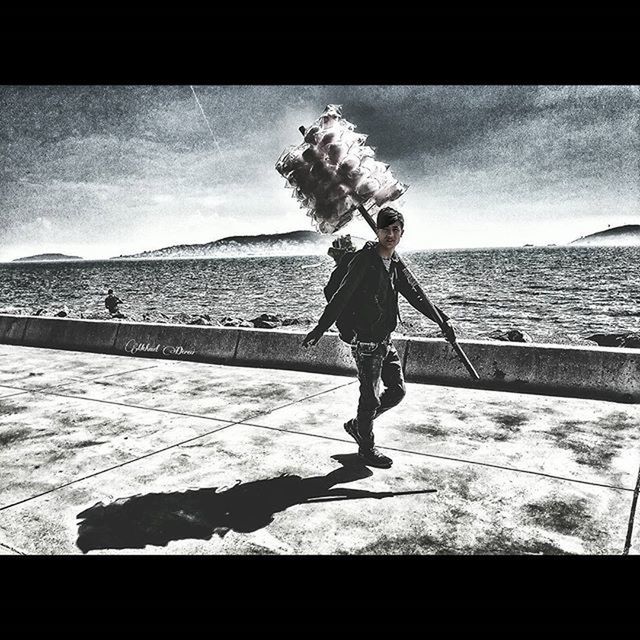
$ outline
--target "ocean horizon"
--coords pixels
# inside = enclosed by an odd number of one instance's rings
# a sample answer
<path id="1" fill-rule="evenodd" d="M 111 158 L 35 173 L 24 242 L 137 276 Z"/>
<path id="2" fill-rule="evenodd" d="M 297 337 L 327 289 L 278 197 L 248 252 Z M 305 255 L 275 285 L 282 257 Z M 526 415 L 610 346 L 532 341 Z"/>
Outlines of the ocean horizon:
<path id="1" fill-rule="evenodd" d="M 327 254 L 312 253 L 296 255 L 225 257 L 87 259 L 0 263 L 0 313 L 52 315 L 64 309 L 70 318 L 110 319 L 103 300 L 109 287 L 122 299 L 121 312 L 129 319 L 137 321 L 185 321 L 184 316 L 207 315 L 215 322 L 225 317 L 252 319 L 264 313 L 275 314 L 303 328 L 312 327 L 326 305 L 322 290 L 335 264 Z M 584 337 L 596 333 L 640 333 L 640 247 L 591 247 L 562 245 L 552 246 L 435 249 L 400 252 L 431 300 L 449 315 L 461 339 L 483 339 L 495 331 L 515 328 L 528 333 L 534 342 L 594 345 Z M 438 327 L 415 310 L 401 297 L 397 334 L 428 337 L 440 335 Z"/>
<path id="2" fill-rule="evenodd" d="M 240 250 L 236 253 L 232 252 L 199 256 L 157 256 L 123 257 L 117 256 L 94 258 L 60 258 L 29 260 L 22 258 L 16 258 L 8 260 L 0 260 L 0 265 L 20 263 L 97 262 L 128 261 L 158 261 L 181 260 L 213 260 L 229 258 L 253 258 L 274 257 L 321 256 L 327 255 L 325 250 L 311 251 L 273 252 L 269 251 L 259 252 L 245 252 Z M 636 245 L 618 245 L 614 247 L 586 247 L 569 243 L 568 244 L 522 245 L 504 245 L 469 247 L 436 247 L 415 249 L 403 249 L 397 252 L 402 256 L 417 253 L 432 253 L 495 250 L 541 249 L 626 248 L 636 248 Z"/>

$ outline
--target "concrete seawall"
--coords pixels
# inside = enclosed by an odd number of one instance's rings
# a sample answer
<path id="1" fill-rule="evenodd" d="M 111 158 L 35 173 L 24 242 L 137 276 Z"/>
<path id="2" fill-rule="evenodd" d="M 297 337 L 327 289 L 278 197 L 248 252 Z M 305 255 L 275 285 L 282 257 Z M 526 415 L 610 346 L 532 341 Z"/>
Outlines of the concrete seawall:
<path id="1" fill-rule="evenodd" d="M 305 333 L 254 329 L 68 319 L 30 316 L 0 315 L 0 343 L 141 357 L 172 359 L 349 375 L 356 373 L 348 345 L 341 342 L 335 333 L 327 333 L 316 346 L 305 349 L 300 345 Z M 402 359 L 406 381 L 518 392 L 581 397 L 636 403 L 640 403 L 640 350 L 614 348 L 476 341 L 461 340 L 460 344 L 479 374 L 480 380 L 472 380 L 448 343 L 442 339 L 432 339 L 399 337 L 393 341 Z"/>

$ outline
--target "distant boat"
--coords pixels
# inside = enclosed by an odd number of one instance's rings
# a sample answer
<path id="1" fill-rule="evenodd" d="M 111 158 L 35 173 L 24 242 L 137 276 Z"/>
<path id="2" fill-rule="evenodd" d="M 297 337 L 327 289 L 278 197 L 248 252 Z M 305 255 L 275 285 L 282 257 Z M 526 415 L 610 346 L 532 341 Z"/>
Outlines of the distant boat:
<path id="1" fill-rule="evenodd" d="M 522 246 L 527 247 L 532 247 L 535 245 L 531 244 L 525 244 Z"/>

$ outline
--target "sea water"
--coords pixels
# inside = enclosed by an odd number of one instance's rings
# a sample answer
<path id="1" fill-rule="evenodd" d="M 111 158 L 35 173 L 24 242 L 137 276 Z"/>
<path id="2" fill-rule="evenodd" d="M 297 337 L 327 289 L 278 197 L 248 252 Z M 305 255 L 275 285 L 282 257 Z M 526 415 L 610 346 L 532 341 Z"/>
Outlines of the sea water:
<path id="1" fill-rule="evenodd" d="M 640 247 L 527 247 L 513 248 L 400 252 L 431 300 L 450 316 L 461 338 L 482 339 L 495 330 L 519 329 L 528 333 L 535 342 L 589 344 L 583 338 L 594 333 L 609 332 L 640 333 Z M 109 287 L 124 301 L 120 309 L 129 319 L 138 320 L 183 314 L 209 314 L 214 321 L 229 316 L 251 319 L 265 312 L 298 322 L 302 329 L 311 327 L 326 305 L 322 290 L 335 264 L 329 255 L 292 256 L 203 259 L 78 261 L 30 263 L 0 263 L 0 312 L 51 315 L 66 307 L 70 317 L 109 318 L 103 302 Z M 401 298 L 400 309 L 402 324 L 398 324 L 397 334 L 431 336 L 439 335 L 438 328 Z"/>

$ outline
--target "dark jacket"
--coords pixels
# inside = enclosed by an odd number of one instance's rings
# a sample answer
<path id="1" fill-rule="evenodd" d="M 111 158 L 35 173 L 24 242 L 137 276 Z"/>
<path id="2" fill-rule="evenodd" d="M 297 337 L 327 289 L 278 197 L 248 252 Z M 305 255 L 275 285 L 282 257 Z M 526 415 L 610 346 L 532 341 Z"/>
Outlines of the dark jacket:
<path id="1" fill-rule="evenodd" d="M 317 324 L 323 333 L 344 313 L 353 313 L 357 339 L 364 342 L 378 342 L 388 337 L 396 327 L 398 315 L 398 293 L 402 294 L 411 305 L 432 321 L 437 322 L 422 299 L 410 286 L 404 273 L 399 267 L 399 260 L 395 252 L 392 256 L 390 272 L 387 271 L 378 252 L 376 242 L 367 242 L 363 248 L 356 252 L 340 285 L 326 307 Z M 449 318 L 440 310 L 435 307 L 445 321 Z"/>
<path id="2" fill-rule="evenodd" d="M 118 311 L 118 305 L 123 302 L 115 295 L 109 294 L 105 299 L 105 307 L 110 311 L 108 312 L 114 313 Z"/>

